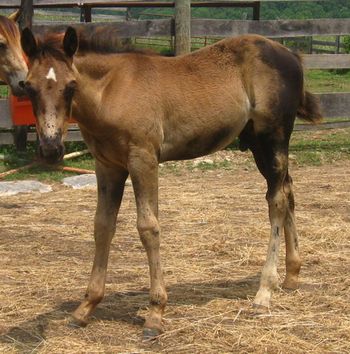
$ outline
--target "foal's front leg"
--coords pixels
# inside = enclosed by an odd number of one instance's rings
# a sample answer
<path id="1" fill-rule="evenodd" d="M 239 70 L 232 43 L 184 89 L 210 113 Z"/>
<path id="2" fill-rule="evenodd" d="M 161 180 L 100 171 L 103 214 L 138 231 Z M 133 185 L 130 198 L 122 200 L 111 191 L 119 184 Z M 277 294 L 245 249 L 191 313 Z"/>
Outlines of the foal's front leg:
<path id="1" fill-rule="evenodd" d="M 97 162 L 96 163 L 96 172 L 98 187 L 98 197 L 97 208 L 95 216 L 94 234 L 95 242 L 95 255 L 90 279 L 85 297 L 83 301 L 73 314 L 74 322 L 79 325 L 86 325 L 89 316 L 96 306 L 102 299 L 104 295 L 106 274 L 111 241 L 114 235 L 116 227 L 116 220 L 123 194 L 126 179 L 128 175 L 127 171 L 119 168 L 114 169 L 108 168 Z"/>
<path id="2" fill-rule="evenodd" d="M 146 250 L 149 265 L 150 275 L 150 303 L 149 314 L 146 319 L 144 327 L 144 339 L 152 338 L 158 335 L 163 331 L 162 322 L 162 317 L 167 301 L 167 295 L 164 284 L 160 261 L 160 255 L 159 251 L 160 243 L 160 229 L 158 221 L 158 161 L 154 155 L 145 150 L 131 152 L 128 166 L 133 185 L 137 207 L 137 227 L 142 242 Z"/>

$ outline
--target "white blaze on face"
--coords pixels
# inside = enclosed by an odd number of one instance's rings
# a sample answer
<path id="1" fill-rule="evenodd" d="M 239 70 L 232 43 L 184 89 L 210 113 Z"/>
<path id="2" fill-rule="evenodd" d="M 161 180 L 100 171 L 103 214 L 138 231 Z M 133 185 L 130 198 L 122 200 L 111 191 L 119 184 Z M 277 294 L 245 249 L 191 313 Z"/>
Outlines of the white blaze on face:
<path id="1" fill-rule="evenodd" d="M 53 67 L 50 67 L 50 68 L 46 76 L 46 79 L 50 80 L 48 79 L 50 79 L 56 82 L 57 82 L 56 75 L 54 70 Z"/>
<path id="2" fill-rule="evenodd" d="M 44 125 L 42 129 L 45 135 L 49 138 L 54 138 L 57 134 L 58 129 L 57 128 L 57 114 L 54 103 L 49 100 L 47 101 L 44 119 Z"/>

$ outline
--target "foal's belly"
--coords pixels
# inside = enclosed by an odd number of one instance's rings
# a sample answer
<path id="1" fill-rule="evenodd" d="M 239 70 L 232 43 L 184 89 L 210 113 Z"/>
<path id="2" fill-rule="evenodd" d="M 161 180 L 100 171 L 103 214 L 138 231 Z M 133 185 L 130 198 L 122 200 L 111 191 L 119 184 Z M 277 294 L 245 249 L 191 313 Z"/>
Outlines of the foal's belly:
<path id="1" fill-rule="evenodd" d="M 203 124 L 203 126 L 194 125 L 183 126 L 178 129 L 171 130 L 167 135 L 165 131 L 164 142 L 161 147 L 160 160 L 162 162 L 172 160 L 177 160 L 190 159 L 206 155 L 222 149 L 231 143 L 240 133 L 248 121 L 248 114 L 243 114 L 235 119 L 222 119 L 216 122 L 215 120 L 211 121 L 210 124 Z"/>

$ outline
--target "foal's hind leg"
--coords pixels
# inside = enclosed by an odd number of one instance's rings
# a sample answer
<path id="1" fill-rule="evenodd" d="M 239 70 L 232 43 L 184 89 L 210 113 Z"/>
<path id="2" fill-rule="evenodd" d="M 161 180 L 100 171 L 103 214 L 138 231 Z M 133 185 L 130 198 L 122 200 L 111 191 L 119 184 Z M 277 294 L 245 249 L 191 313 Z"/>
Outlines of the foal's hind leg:
<path id="1" fill-rule="evenodd" d="M 146 319 L 144 327 L 144 338 L 148 339 L 158 335 L 163 331 L 162 322 L 162 317 L 167 301 L 167 295 L 164 284 L 160 261 L 160 255 L 159 251 L 160 243 L 160 229 L 158 221 L 158 162 L 155 156 L 146 150 L 136 151 L 131 152 L 128 166 L 133 185 L 136 200 L 137 210 L 137 226 L 141 240 L 145 248 L 148 259 L 150 274 L 150 303 L 149 314 Z"/>
<path id="2" fill-rule="evenodd" d="M 292 181 L 291 176 L 287 175 L 284 186 L 284 192 L 286 193 L 288 200 L 287 212 L 286 215 L 284 228 L 286 245 L 286 276 L 283 285 L 284 288 L 292 289 L 296 289 L 298 285 L 298 277 L 300 270 L 301 266 L 301 262 L 299 254 L 298 236 L 295 224 L 294 211 L 294 197 L 292 189 Z"/>
<path id="3" fill-rule="evenodd" d="M 86 325 L 89 316 L 96 306 L 102 299 L 104 295 L 106 274 L 110 247 L 111 241 L 114 235 L 116 227 L 116 218 L 118 213 L 122 198 L 126 179 L 128 175 L 127 171 L 122 169 L 110 169 L 96 162 L 96 171 L 98 186 L 98 197 L 97 208 L 95 216 L 94 234 L 95 242 L 95 255 L 90 279 L 85 297 L 83 301 L 73 314 L 73 318 L 78 325 Z"/>
<path id="4" fill-rule="evenodd" d="M 288 141 L 281 140 L 277 140 L 275 134 L 260 134 L 252 137 L 253 141 L 249 144 L 254 155 L 258 168 L 267 180 L 268 190 L 266 196 L 269 209 L 269 215 L 271 226 L 270 240 L 269 242 L 266 261 L 262 271 L 259 290 L 255 297 L 254 304 L 260 306 L 269 307 L 270 299 L 273 291 L 278 285 L 278 276 L 277 272 L 278 258 L 280 243 L 280 237 L 284 226 L 288 208 L 288 199 L 284 189 L 285 180 L 287 175 L 288 167 Z"/>

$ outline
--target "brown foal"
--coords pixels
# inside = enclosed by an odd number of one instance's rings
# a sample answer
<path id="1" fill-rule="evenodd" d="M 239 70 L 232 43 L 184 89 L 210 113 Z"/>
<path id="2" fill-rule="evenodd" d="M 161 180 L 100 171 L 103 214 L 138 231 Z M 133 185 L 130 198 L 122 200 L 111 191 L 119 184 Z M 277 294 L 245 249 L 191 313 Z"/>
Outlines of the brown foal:
<path id="1" fill-rule="evenodd" d="M 250 149 L 261 173 L 267 181 L 267 194 L 271 231 L 266 262 L 262 270 L 260 286 L 254 301 L 255 306 L 269 307 L 272 291 L 278 285 L 277 267 L 280 239 L 284 229 L 286 244 L 286 275 L 284 287 L 296 288 L 301 263 L 294 217 L 294 202 L 291 177 L 288 172 L 288 148 L 295 117 L 314 122 L 322 118 L 316 100 L 303 86 L 303 72 L 300 58 L 281 45 L 258 35 L 248 35 L 227 39 L 187 55 L 170 58 L 138 52 L 107 54 L 105 43 L 89 42 L 86 38 L 79 43 L 76 31 L 69 27 L 64 36 L 47 38 L 38 42 L 29 29 L 23 30 L 22 47 L 30 61 L 29 72 L 24 86 L 32 102 L 38 125 L 42 154 L 48 161 L 55 162 L 62 158 L 64 133 L 71 112 L 78 122 L 86 143 L 95 158 L 98 187 L 98 199 L 94 231 L 96 250 L 90 280 L 84 300 L 72 315 L 78 323 L 85 324 L 90 314 L 103 297 L 110 244 L 116 228 L 116 217 L 121 204 L 126 177 L 131 176 L 137 207 L 137 227 L 147 254 L 150 272 L 150 306 L 144 329 L 145 337 L 157 336 L 162 330 L 162 317 L 167 301 L 159 254 L 160 230 L 158 219 L 158 164 L 164 161 L 195 158 L 222 149 L 239 136 L 241 150 Z"/>
<path id="2" fill-rule="evenodd" d="M 20 41 L 20 33 L 17 25 L 15 22 L 19 15 L 19 11 L 18 11 L 8 17 L 0 16 L 0 79 L 10 86 L 11 90 L 14 95 L 24 95 L 24 90 L 20 87 L 19 82 L 25 80 L 27 73 L 27 66 L 22 51 Z"/>

